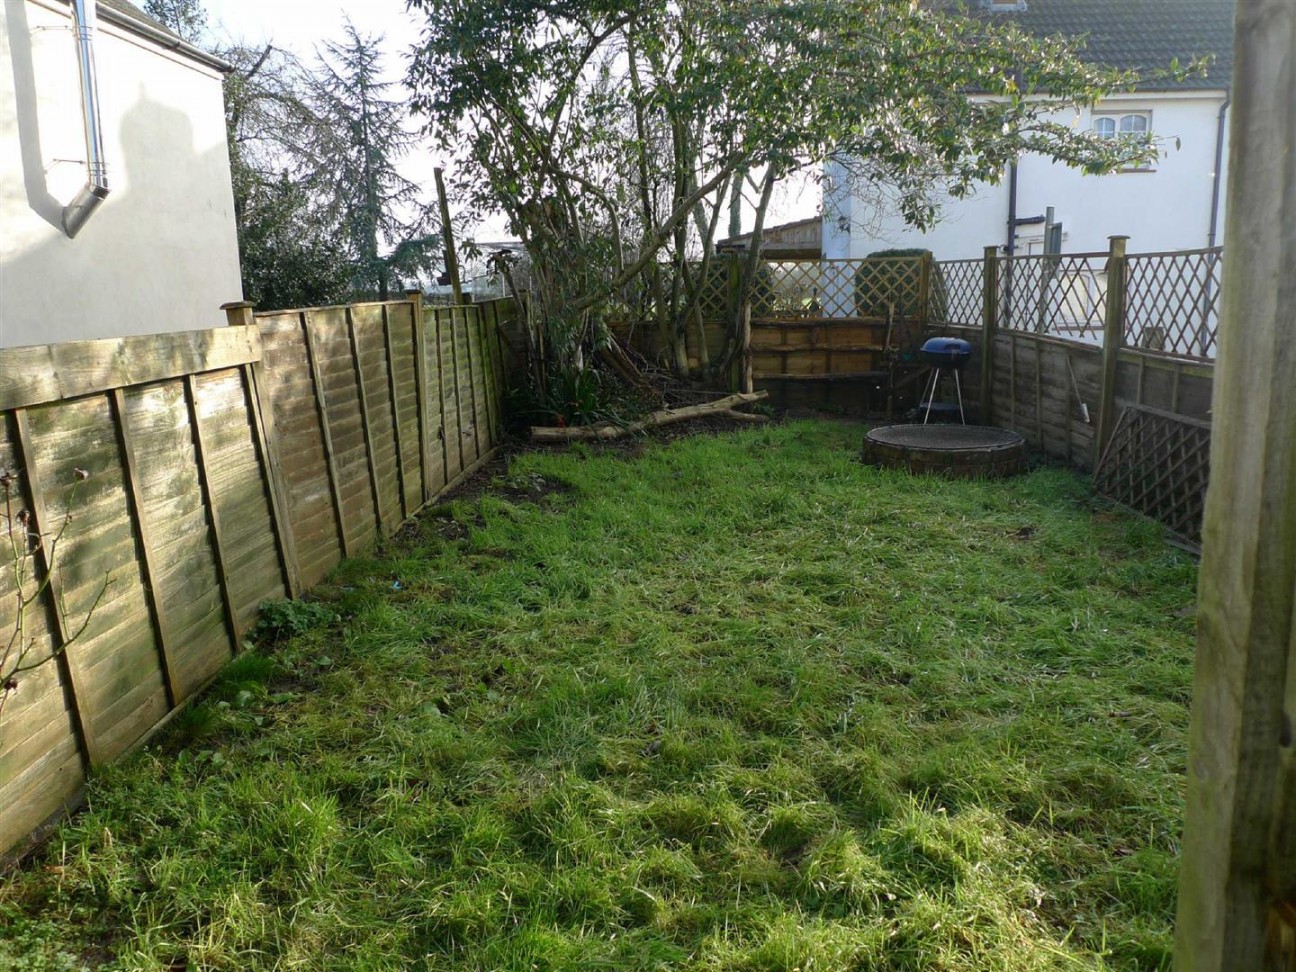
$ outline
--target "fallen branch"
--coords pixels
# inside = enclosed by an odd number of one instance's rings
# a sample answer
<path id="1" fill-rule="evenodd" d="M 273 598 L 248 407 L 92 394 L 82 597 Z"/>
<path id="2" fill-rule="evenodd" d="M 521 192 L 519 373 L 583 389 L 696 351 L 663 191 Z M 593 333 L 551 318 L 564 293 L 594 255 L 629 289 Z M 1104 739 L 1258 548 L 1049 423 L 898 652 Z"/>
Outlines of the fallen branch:
<path id="1" fill-rule="evenodd" d="M 736 394 L 705 404 L 655 411 L 645 418 L 625 426 L 608 423 L 596 426 L 558 428 L 554 427 L 531 427 L 531 437 L 532 441 L 555 443 L 588 440 L 610 440 L 651 428 L 716 414 L 739 418 L 745 421 L 759 420 L 763 418 L 734 412 L 736 406 L 768 398 L 768 391 L 762 391 Z"/>
<path id="2" fill-rule="evenodd" d="M 731 409 L 720 413 L 728 419 L 752 423 L 762 423 L 770 421 L 770 417 L 762 414 L 743 413 Z"/>

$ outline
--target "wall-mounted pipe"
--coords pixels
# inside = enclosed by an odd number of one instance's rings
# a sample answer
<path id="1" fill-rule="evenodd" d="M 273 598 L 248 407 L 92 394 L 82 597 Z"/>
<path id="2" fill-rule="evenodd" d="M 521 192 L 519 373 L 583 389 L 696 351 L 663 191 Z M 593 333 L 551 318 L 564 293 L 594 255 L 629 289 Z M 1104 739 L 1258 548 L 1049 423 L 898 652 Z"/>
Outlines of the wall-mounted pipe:
<path id="1" fill-rule="evenodd" d="M 94 40 L 97 21 L 95 0 L 71 0 L 80 71 L 82 110 L 86 144 L 87 183 L 63 212 L 63 227 L 69 238 L 74 238 L 109 193 L 95 65 Z"/>

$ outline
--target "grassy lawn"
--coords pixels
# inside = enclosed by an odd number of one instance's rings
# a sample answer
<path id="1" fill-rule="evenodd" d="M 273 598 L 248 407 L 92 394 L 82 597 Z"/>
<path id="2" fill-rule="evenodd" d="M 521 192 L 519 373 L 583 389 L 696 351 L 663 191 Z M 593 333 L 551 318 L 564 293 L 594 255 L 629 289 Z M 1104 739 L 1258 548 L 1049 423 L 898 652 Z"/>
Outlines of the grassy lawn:
<path id="1" fill-rule="evenodd" d="M 246 656 L 154 746 L 97 777 L 82 813 L 25 869 L 0 880 L 0 968 L 379 969 L 996 970 L 1169 968 L 1193 639 L 1194 563 L 1161 543 L 1159 527 L 1105 507 L 1074 474 L 1048 467 L 1007 483 L 952 483 L 863 468 L 855 460 L 861 429 L 832 422 L 801 422 L 615 451 L 580 449 L 520 455 L 490 491 L 428 515 L 382 558 L 345 563 L 320 598 L 333 620 Z"/>

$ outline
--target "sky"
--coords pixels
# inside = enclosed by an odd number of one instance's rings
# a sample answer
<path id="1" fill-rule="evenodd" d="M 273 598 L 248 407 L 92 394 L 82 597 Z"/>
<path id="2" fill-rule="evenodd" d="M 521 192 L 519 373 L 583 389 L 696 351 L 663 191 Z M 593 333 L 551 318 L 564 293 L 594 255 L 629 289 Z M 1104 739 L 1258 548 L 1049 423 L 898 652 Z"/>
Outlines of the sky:
<path id="1" fill-rule="evenodd" d="M 416 13 L 408 13 L 404 0 L 203 0 L 209 19 L 208 27 L 218 40 L 254 44 L 271 42 L 309 61 L 322 42 L 340 38 L 345 18 L 349 18 L 361 34 L 382 34 L 391 79 L 403 79 L 406 53 L 418 38 L 422 18 Z M 817 215 L 821 196 L 817 184 L 803 180 L 776 188 L 766 220 L 767 226 Z M 401 166 L 406 177 L 427 187 L 428 199 L 434 199 L 432 168 L 444 162 L 430 146 L 425 150 L 412 152 Z M 506 239 L 505 221 L 501 218 L 478 227 L 474 235 L 478 241 Z M 751 228 L 754 213 L 749 205 L 744 220 L 744 231 Z"/>

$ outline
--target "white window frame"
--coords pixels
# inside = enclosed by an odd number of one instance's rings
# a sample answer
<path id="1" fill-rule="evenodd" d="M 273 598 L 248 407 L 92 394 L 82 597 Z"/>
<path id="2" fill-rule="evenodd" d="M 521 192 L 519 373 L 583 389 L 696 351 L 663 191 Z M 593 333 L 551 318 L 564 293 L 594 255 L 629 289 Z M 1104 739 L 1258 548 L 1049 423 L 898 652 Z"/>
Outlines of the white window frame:
<path id="1" fill-rule="evenodd" d="M 1149 109 L 1104 109 L 1092 111 L 1091 126 L 1092 130 L 1101 137 L 1110 138 L 1118 138 L 1124 134 L 1149 134 L 1153 132 L 1153 112 Z M 1144 120 L 1144 132 L 1122 132 L 1122 123 L 1127 118 L 1140 118 Z M 1139 165 L 1122 166 L 1117 172 L 1152 172 L 1156 171 L 1152 163 L 1146 162 Z M 1099 122 L 1109 118 L 1113 123 L 1114 129 L 1112 133 L 1105 135 L 1097 131 Z"/>

